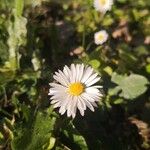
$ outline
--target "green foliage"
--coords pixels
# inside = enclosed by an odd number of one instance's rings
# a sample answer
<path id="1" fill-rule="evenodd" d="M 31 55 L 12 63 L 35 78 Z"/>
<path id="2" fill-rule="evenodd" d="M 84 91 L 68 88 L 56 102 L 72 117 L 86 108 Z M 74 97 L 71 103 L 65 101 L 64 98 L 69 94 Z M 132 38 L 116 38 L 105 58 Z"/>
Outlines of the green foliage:
<path id="1" fill-rule="evenodd" d="M 88 149 L 117 150 L 150 150 L 149 129 L 150 123 L 149 119 L 150 113 L 149 78 L 150 72 L 150 27 L 150 5 L 149 0 L 115 0 L 111 10 L 103 14 L 95 10 L 93 6 L 93 0 L 10 0 L 3 0 L 0 4 L 0 149 L 15 150 L 47 150 L 54 149 L 58 150 L 71 149 L 84 150 Z M 86 110 L 85 116 L 81 118 L 77 111 L 77 116 L 74 120 L 66 119 L 66 115 L 60 117 L 57 113 L 57 110 L 53 110 L 50 105 L 48 96 L 49 84 L 52 80 L 52 75 L 57 69 L 74 62 L 84 63 L 92 66 L 102 78 L 100 83 L 103 87 L 102 91 L 103 97 L 94 113 L 92 113 Z M 107 41 L 101 45 L 94 44 L 94 33 L 100 30 L 106 30 L 109 36 Z"/>
<path id="2" fill-rule="evenodd" d="M 16 16 L 21 17 L 21 16 L 23 12 L 24 4 L 24 0 L 15 0 L 15 6 Z"/>
<path id="3" fill-rule="evenodd" d="M 100 62 L 98 60 L 94 59 L 90 61 L 89 64 L 95 69 L 99 68 L 100 66 Z"/>
<path id="4" fill-rule="evenodd" d="M 36 112 L 38 113 L 31 111 L 30 114 L 30 119 L 27 123 L 23 123 L 17 127 L 16 128 L 14 135 L 15 135 L 14 139 L 12 141 L 12 149 L 14 150 L 18 150 L 22 149 L 27 150 L 25 149 L 32 150 L 42 150 L 40 149 L 47 150 L 45 149 L 49 150 L 53 148 L 55 143 L 55 139 L 52 135 L 52 133 L 56 119 L 52 113 L 52 110 L 49 109 L 47 112 Z"/>
<path id="5" fill-rule="evenodd" d="M 63 135 L 64 134 L 66 138 L 69 138 L 67 139 L 71 141 L 70 142 L 74 143 L 76 146 L 75 145 L 76 149 L 83 149 L 87 150 L 88 148 L 86 142 L 84 138 L 76 129 L 74 125 L 70 123 L 70 124 L 67 125 L 63 131 Z"/>
<path id="6" fill-rule="evenodd" d="M 124 98 L 127 99 L 132 99 L 136 98 L 142 94 L 147 90 L 148 82 L 148 80 L 143 76 L 135 74 L 131 74 L 130 76 L 126 76 L 118 75 L 117 73 L 113 73 L 112 76 L 111 81 L 119 85 L 113 89 L 109 89 L 111 90 L 109 91 L 111 95 L 115 95 L 119 93 L 119 96 Z M 121 93 L 118 92 L 122 91 L 121 92 Z"/>

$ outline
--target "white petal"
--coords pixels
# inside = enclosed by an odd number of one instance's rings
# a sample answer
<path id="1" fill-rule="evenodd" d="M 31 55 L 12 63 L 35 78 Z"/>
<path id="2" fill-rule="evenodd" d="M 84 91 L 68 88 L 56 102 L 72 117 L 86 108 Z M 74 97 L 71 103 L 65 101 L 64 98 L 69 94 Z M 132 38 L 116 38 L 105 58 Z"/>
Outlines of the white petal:
<path id="1" fill-rule="evenodd" d="M 69 81 L 70 82 L 72 78 L 70 77 L 72 76 L 71 71 L 68 66 L 65 66 L 63 70 L 64 73 L 67 77 Z"/>
<path id="2" fill-rule="evenodd" d="M 69 117 L 71 116 L 71 109 L 67 109 L 67 115 Z M 69 106 L 70 106 L 71 104 Z M 70 102 L 71 103 L 71 102 Z"/>
<path id="3" fill-rule="evenodd" d="M 80 69 L 80 65 L 78 63 L 76 66 L 76 81 L 74 82 L 78 82 L 79 81 Z"/>
<path id="4" fill-rule="evenodd" d="M 52 95 L 56 92 L 53 90 L 49 89 L 49 91 L 48 95 Z"/>
<path id="5" fill-rule="evenodd" d="M 89 78 L 89 75 L 90 77 L 93 72 L 93 69 L 91 67 L 87 67 L 81 80 L 82 84 L 83 83 Z"/>
<path id="6" fill-rule="evenodd" d="M 63 92 L 61 91 L 63 90 L 57 90 L 53 88 L 52 88 L 50 89 L 49 90 L 48 96 L 49 95 L 54 95 L 59 93 L 64 93 L 64 89 Z"/>
<path id="7" fill-rule="evenodd" d="M 67 106 L 70 100 L 70 96 L 68 94 L 61 105 L 59 112 L 62 114 L 64 114 L 67 109 Z"/>
<path id="8" fill-rule="evenodd" d="M 50 89 L 54 91 L 53 92 L 55 91 L 57 94 L 57 92 L 64 93 L 62 92 L 67 92 L 68 88 L 60 87 L 55 87 Z"/>
<path id="9" fill-rule="evenodd" d="M 87 93 L 85 92 L 83 96 L 82 94 L 83 97 L 87 99 L 87 100 L 91 102 L 98 101 L 99 101 L 102 94 L 98 93 L 93 94 L 91 93 Z"/>
<path id="10" fill-rule="evenodd" d="M 58 70 L 58 72 L 55 72 L 55 74 L 57 77 L 58 79 L 59 77 L 59 81 L 61 78 L 61 83 L 65 85 L 66 86 L 68 86 L 68 79 L 67 78 L 62 71 Z"/>
<path id="11" fill-rule="evenodd" d="M 84 110 L 82 109 L 82 105 L 80 101 L 81 100 L 78 100 L 77 105 L 78 110 L 79 110 L 81 115 L 84 116 Z"/>
<path id="12" fill-rule="evenodd" d="M 76 68 L 74 64 L 71 64 L 71 68 L 72 78 L 71 83 L 74 83 L 76 80 Z"/>
<path id="13" fill-rule="evenodd" d="M 55 87 L 59 87 L 66 88 L 66 87 L 60 84 L 54 83 L 49 83 L 50 86 Z"/>
<path id="14" fill-rule="evenodd" d="M 84 100 L 87 107 L 92 111 L 94 111 L 94 107 L 92 106 L 90 102 L 85 99 L 86 100 Z"/>
<path id="15" fill-rule="evenodd" d="M 49 103 L 54 104 L 60 101 L 61 100 L 56 99 L 55 100 L 51 100 L 51 102 Z"/>
<path id="16" fill-rule="evenodd" d="M 62 116 L 66 111 L 66 106 L 68 102 L 68 100 L 65 100 L 59 110 L 59 114 L 60 112 Z"/>
<path id="17" fill-rule="evenodd" d="M 91 96 L 97 103 L 100 99 L 100 96 L 95 95 L 91 95 Z"/>
<path id="18" fill-rule="evenodd" d="M 63 70 L 63 72 L 67 78 L 70 83 L 71 70 L 67 67 L 69 66 L 65 66 Z"/>
<path id="19" fill-rule="evenodd" d="M 91 93 L 96 94 L 94 93 L 99 93 L 99 90 L 97 88 L 91 87 L 89 87 L 84 90 L 88 93 Z"/>
<path id="20" fill-rule="evenodd" d="M 59 72 L 62 77 L 68 86 L 69 83 L 69 80 L 67 76 L 60 70 L 59 71 Z"/>
<path id="21" fill-rule="evenodd" d="M 75 118 L 76 114 L 77 106 L 76 107 L 75 105 L 74 110 L 72 113 L 72 117 Z M 76 104 L 77 104 L 77 103 L 76 102 Z"/>
<path id="22" fill-rule="evenodd" d="M 67 84 L 64 80 L 60 75 L 58 77 L 58 73 L 57 75 L 54 75 L 53 78 L 58 82 L 63 85 L 67 87 Z"/>
<path id="23" fill-rule="evenodd" d="M 61 106 L 59 110 L 59 112 L 62 116 L 65 112 L 67 110 L 65 108 Z"/>
<path id="24" fill-rule="evenodd" d="M 57 94 L 56 94 L 51 97 L 50 99 L 66 99 L 67 97 L 67 93 L 63 93 L 65 92 Z"/>
<path id="25" fill-rule="evenodd" d="M 82 107 L 83 110 L 86 110 L 86 106 L 84 100 L 80 95 L 78 98 L 80 100 Z"/>
<path id="26" fill-rule="evenodd" d="M 103 86 L 101 86 L 95 85 L 97 86 L 93 86 L 91 87 L 98 88 L 103 88 Z"/>
<path id="27" fill-rule="evenodd" d="M 89 95 L 91 94 L 84 93 L 80 96 L 84 99 L 87 99 L 88 101 L 93 102 L 96 100 Z"/>
<path id="28" fill-rule="evenodd" d="M 96 78 L 89 83 L 85 85 L 88 87 L 94 84 L 100 80 L 100 77 L 98 77 Z"/>
<path id="29" fill-rule="evenodd" d="M 101 92 L 96 92 L 98 93 L 86 93 L 88 94 L 92 97 L 95 98 L 99 98 L 103 96 Z"/>
<path id="30" fill-rule="evenodd" d="M 98 73 L 93 73 L 95 74 L 91 75 L 85 83 L 86 84 L 88 84 L 95 79 L 98 75 Z"/>
<path id="31" fill-rule="evenodd" d="M 75 97 L 74 95 L 72 104 L 71 109 L 71 113 L 73 118 L 74 118 L 76 114 L 76 110 L 77 106 L 76 107 L 77 103 L 77 99 L 78 100 L 76 96 Z"/>
<path id="32" fill-rule="evenodd" d="M 81 95 L 82 98 L 88 100 L 89 102 L 93 102 L 98 101 L 100 100 L 101 94 L 97 93 L 94 94 L 85 92 Z"/>
<path id="33" fill-rule="evenodd" d="M 84 70 L 84 65 L 82 63 L 79 67 L 79 71 L 78 82 L 80 82 L 83 76 Z"/>
<path id="34" fill-rule="evenodd" d="M 67 116 L 70 117 L 71 115 L 71 110 L 72 112 L 71 108 L 73 100 L 72 96 L 71 95 L 68 99 L 68 104 L 66 106 L 67 112 Z"/>
<path id="35" fill-rule="evenodd" d="M 97 107 L 97 104 L 94 102 L 90 103 L 95 107 Z"/>
<path id="36" fill-rule="evenodd" d="M 59 100 L 58 102 L 53 105 L 53 109 L 54 108 L 60 107 L 61 103 Z"/>
<path id="37" fill-rule="evenodd" d="M 55 95 L 52 98 L 57 97 L 51 101 L 51 103 L 55 103 L 54 106 L 53 106 L 55 109 L 56 107 L 61 107 L 65 102 L 66 101 L 67 95 L 65 93 L 64 94 L 58 95 L 57 96 Z M 55 102 L 56 102 L 56 103 Z"/>

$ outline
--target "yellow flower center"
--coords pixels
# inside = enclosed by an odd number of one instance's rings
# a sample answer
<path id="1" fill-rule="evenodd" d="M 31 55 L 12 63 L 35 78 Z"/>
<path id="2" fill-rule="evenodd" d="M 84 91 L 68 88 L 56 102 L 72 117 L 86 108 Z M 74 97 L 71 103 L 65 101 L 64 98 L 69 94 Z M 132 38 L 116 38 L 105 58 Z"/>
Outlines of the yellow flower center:
<path id="1" fill-rule="evenodd" d="M 102 41 L 104 39 L 104 35 L 100 34 L 98 37 L 98 40 Z"/>
<path id="2" fill-rule="evenodd" d="M 75 96 L 79 96 L 84 90 L 84 85 L 83 84 L 79 82 L 74 82 L 76 83 L 72 83 L 70 84 L 68 92 L 72 95 Z"/>
<path id="3" fill-rule="evenodd" d="M 100 0 L 100 4 L 103 5 L 107 4 L 106 3 L 106 0 Z"/>

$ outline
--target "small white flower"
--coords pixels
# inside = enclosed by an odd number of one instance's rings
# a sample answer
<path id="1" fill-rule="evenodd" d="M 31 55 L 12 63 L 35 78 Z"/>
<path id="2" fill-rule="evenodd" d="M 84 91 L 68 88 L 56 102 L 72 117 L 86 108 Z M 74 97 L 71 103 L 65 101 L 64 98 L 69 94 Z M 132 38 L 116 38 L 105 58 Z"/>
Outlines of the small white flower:
<path id="1" fill-rule="evenodd" d="M 67 115 L 68 117 L 72 116 L 74 118 L 76 115 L 77 107 L 80 112 L 81 115 L 84 116 L 84 111 L 85 111 L 87 107 L 92 111 L 94 111 L 94 107 L 92 106 L 97 106 L 96 101 L 97 103 L 102 95 L 99 89 L 103 86 L 93 85 L 100 80 L 100 77 L 98 77 L 98 73 L 95 73 L 93 69 L 89 66 L 85 66 L 82 64 L 71 64 L 70 68 L 66 65 L 63 70 L 64 71 L 58 70 L 53 77 L 55 80 L 55 82 L 51 83 L 50 84 L 51 87 L 49 91 L 49 95 L 51 95 L 51 104 L 55 104 L 53 106 L 54 108 L 61 107 L 59 108 L 59 112 L 62 116 L 67 110 Z"/>
<path id="2" fill-rule="evenodd" d="M 94 38 L 95 44 L 100 45 L 107 41 L 108 37 L 108 33 L 104 30 L 100 30 L 102 31 L 97 32 L 94 34 Z"/>
<path id="3" fill-rule="evenodd" d="M 94 0 L 94 6 L 96 10 L 102 12 L 102 13 L 106 13 L 106 11 L 111 10 L 112 4 L 113 4 L 113 0 Z"/>

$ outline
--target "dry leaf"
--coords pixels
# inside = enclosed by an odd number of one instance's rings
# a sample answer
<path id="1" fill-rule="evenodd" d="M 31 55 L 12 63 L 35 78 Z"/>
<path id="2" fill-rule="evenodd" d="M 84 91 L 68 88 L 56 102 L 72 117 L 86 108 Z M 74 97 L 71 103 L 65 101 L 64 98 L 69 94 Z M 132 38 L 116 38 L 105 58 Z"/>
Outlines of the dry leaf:
<path id="1" fill-rule="evenodd" d="M 132 39 L 132 37 L 129 32 L 128 25 L 126 21 L 127 20 L 121 20 L 117 28 L 112 34 L 113 38 L 117 38 L 122 37 L 124 38 L 126 42 L 130 42 Z"/>

